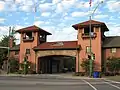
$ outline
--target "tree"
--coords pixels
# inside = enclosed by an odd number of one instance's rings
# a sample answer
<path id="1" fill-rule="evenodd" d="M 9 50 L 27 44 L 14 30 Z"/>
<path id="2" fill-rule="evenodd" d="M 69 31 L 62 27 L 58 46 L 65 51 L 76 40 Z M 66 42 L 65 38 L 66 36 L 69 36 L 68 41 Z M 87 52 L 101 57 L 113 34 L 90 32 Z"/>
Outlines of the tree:
<path id="1" fill-rule="evenodd" d="M 120 58 L 112 57 L 108 57 L 107 60 L 107 65 L 108 71 L 112 72 L 114 75 L 120 71 Z"/>
<path id="2" fill-rule="evenodd" d="M 6 49 L 0 48 L 0 68 L 3 63 L 4 58 L 7 56 L 8 50 L 9 49 Z M 0 42 L 0 46 L 8 47 L 8 45 L 9 37 L 5 35 L 6 36 L 3 36 L 2 40 Z"/>
<path id="3" fill-rule="evenodd" d="M 82 62 L 81 66 L 85 71 L 88 76 L 89 72 L 89 59 L 84 58 Z"/>
<path id="4" fill-rule="evenodd" d="M 19 69 L 19 62 L 16 58 L 12 57 L 11 57 L 9 61 L 10 67 L 10 72 L 13 73 L 18 71 Z"/>
<path id="5" fill-rule="evenodd" d="M 26 60 L 28 59 L 24 58 L 27 59 L 21 63 L 20 64 L 21 70 L 22 68 L 21 73 L 24 74 L 22 73 L 27 74 L 33 74 L 37 73 L 33 70 L 34 64 Z M 26 61 L 26 66 L 25 64 Z"/>
<path id="6" fill-rule="evenodd" d="M 86 75 L 89 75 L 90 67 L 90 60 L 86 58 L 83 58 L 81 66 L 85 71 Z M 94 69 L 95 62 L 94 61 L 92 62 L 93 66 L 92 69 Z"/>
<path id="7" fill-rule="evenodd" d="M 4 60 L 7 56 L 8 53 L 8 49 L 6 49 L 0 48 L 0 69 L 2 65 Z M 9 36 L 5 35 L 4 35 L 0 42 L 0 46 L 4 47 L 8 47 L 9 43 Z M 13 42 L 13 45 L 15 45 L 15 42 Z"/>

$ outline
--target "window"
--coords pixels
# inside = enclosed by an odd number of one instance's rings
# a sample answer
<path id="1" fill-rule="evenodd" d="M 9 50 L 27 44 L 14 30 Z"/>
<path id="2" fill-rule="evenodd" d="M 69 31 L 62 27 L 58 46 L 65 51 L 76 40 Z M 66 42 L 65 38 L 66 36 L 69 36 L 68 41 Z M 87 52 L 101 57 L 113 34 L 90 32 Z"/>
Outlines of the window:
<path id="1" fill-rule="evenodd" d="M 86 53 L 90 53 L 90 48 L 91 50 L 90 46 L 87 46 L 86 49 Z"/>
<path id="2" fill-rule="evenodd" d="M 31 39 L 32 37 L 32 32 L 27 32 L 25 36 L 26 39 Z"/>
<path id="3" fill-rule="evenodd" d="M 84 30 L 84 34 L 89 35 L 90 32 L 89 27 L 85 27 Z M 93 30 L 93 26 L 91 29 L 91 32 L 95 32 Z"/>
<path id="4" fill-rule="evenodd" d="M 26 49 L 26 54 L 30 54 L 30 49 Z"/>
<path id="5" fill-rule="evenodd" d="M 15 51 L 15 55 L 18 55 L 19 53 L 19 51 Z"/>
<path id="6" fill-rule="evenodd" d="M 111 48 L 111 53 L 116 53 L 116 48 Z"/>

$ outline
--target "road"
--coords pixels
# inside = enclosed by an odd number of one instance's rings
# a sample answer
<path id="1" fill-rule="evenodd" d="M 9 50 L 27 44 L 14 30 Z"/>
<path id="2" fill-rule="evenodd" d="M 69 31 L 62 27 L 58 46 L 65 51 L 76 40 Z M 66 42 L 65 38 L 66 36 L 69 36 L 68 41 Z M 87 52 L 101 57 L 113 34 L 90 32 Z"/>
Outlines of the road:
<path id="1" fill-rule="evenodd" d="M 30 78 L 25 77 L 9 76 L 0 76 L 0 90 L 120 90 L 120 83 L 114 82 L 114 83 L 110 81 L 107 81 L 103 79 L 83 79 L 85 78 L 77 79 L 67 79 L 63 78 L 59 79 L 50 78 L 46 79 L 42 78 L 44 79 L 39 78 L 29 77 Z"/>

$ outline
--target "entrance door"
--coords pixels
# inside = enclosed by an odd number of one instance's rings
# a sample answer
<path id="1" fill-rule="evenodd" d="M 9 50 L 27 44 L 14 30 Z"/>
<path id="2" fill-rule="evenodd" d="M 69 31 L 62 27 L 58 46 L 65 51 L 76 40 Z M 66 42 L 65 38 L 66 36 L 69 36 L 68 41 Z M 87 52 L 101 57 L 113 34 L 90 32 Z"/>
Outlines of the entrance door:
<path id="1" fill-rule="evenodd" d="M 51 67 L 52 71 L 51 69 L 52 73 L 58 73 L 59 71 L 59 62 L 60 64 L 59 60 L 52 60 Z"/>

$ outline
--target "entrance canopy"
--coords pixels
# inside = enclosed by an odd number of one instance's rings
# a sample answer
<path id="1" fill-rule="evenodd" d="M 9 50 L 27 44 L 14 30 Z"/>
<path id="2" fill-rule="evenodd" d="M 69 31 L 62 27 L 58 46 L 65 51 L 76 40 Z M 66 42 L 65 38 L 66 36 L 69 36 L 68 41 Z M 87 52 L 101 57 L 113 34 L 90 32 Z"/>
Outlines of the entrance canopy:
<path id="1" fill-rule="evenodd" d="M 80 47 L 78 46 L 77 41 L 61 41 L 57 42 L 48 42 L 38 45 L 40 46 L 34 47 L 35 53 L 36 51 L 36 56 L 39 57 L 47 56 L 54 55 L 61 55 L 72 56 L 76 56 L 77 52 L 77 49 L 78 51 Z"/>

